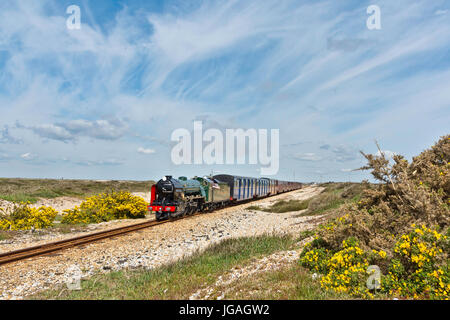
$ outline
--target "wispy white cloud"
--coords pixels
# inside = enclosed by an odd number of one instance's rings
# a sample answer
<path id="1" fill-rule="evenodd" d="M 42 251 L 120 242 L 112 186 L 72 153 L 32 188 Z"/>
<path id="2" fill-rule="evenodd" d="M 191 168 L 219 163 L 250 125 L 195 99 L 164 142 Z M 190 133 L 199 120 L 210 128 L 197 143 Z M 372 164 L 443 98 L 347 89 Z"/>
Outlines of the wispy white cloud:
<path id="1" fill-rule="evenodd" d="M 20 156 L 23 160 L 28 161 L 34 160 L 38 158 L 38 155 L 37 154 L 33 154 L 33 153 L 28 152 L 26 153 L 25 153 Z"/>
<path id="2" fill-rule="evenodd" d="M 4 0 L 0 5 L 0 126 L 0 144 L 8 146 L 8 153 L 18 159 L 25 153 L 44 155 L 54 159 L 71 159 L 52 163 L 52 172 L 64 172 L 69 166 L 75 175 L 113 174 L 106 168 L 115 161 L 124 165 L 113 173 L 119 175 L 134 175 L 134 167 L 148 167 L 148 161 L 135 154 L 155 149 L 154 144 L 158 145 L 150 171 L 158 175 L 161 170 L 186 170 L 195 175 L 200 167 L 178 168 L 170 165 L 170 132 L 176 128 L 192 129 L 192 120 L 206 115 L 205 125 L 211 127 L 280 128 L 282 151 L 282 168 L 296 168 L 298 176 L 313 179 L 320 167 L 326 165 L 329 176 L 342 174 L 341 166 L 358 167 L 361 160 L 357 150 L 375 150 L 373 140 L 389 141 L 388 148 L 413 155 L 442 133 L 450 119 L 450 96 L 446 87 L 450 79 L 450 66 L 447 55 L 450 44 L 450 24 L 445 1 L 378 1 L 382 11 L 382 30 L 370 31 L 365 27 L 366 5 L 360 2 L 345 3 L 334 1 L 211 1 L 192 4 L 176 1 L 158 11 L 144 7 L 137 9 L 133 0 L 121 8 L 109 3 L 99 11 L 96 2 L 82 1 L 82 30 L 69 30 L 65 27 L 66 11 L 58 1 L 35 2 Z M 27 174 L 17 161 L 16 172 Z"/>
<path id="3" fill-rule="evenodd" d="M 296 154 L 295 153 L 294 158 L 298 160 L 309 161 L 319 161 L 323 159 L 323 158 L 319 156 L 314 153 L 304 153 L 302 154 Z"/>
<path id="4" fill-rule="evenodd" d="M 117 119 L 113 120 L 97 120 L 93 121 L 83 120 L 72 120 L 64 123 L 46 124 L 31 126 L 25 126 L 21 125 L 22 128 L 26 128 L 31 130 L 36 134 L 44 138 L 56 140 L 64 142 L 74 141 L 81 137 L 86 137 L 104 140 L 115 140 L 121 138 L 125 133 L 128 127 L 123 121 Z"/>
<path id="5" fill-rule="evenodd" d="M 7 126 L 6 124 L 1 130 L 0 128 L 0 144 L 18 144 L 22 143 L 22 140 L 11 135 L 8 124 Z"/>
<path id="6" fill-rule="evenodd" d="M 155 150 L 154 149 L 139 147 L 137 150 L 138 153 L 145 154 L 151 154 L 155 153 Z"/>
<path id="7" fill-rule="evenodd" d="M 98 139 L 110 140 L 114 140 L 119 138 L 123 136 L 128 128 L 126 123 L 118 119 L 111 120 L 97 120 L 93 121 L 83 120 L 73 120 L 66 123 L 60 123 L 59 126 L 62 127 L 72 134 L 76 136 L 86 136 Z"/>
<path id="8" fill-rule="evenodd" d="M 71 133 L 64 128 L 51 124 L 42 124 L 44 125 L 31 126 L 30 128 L 33 132 L 42 137 L 45 138 L 51 139 L 58 140 L 65 142 L 73 140 L 74 138 Z"/>
<path id="9" fill-rule="evenodd" d="M 0 161 L 5 161 L 10 160 L 11 157 L 6 153 L 1 151 L 0 152 Z"/>
<path id="10" fill-rule="evenodd" d="M 76 162 L 77 165 L 86 166 L 119 166 L 123 164 L 123 161 L 117 159 L 111 158 L 107 159 L 101 160 L 83 160 Z"/>
<path id="11" fill-rule="evenodd" d="M 440 9 L 435 11 L 435 15 L 443 15 L 447 14 L 449 10 L 445 9 Z"/>

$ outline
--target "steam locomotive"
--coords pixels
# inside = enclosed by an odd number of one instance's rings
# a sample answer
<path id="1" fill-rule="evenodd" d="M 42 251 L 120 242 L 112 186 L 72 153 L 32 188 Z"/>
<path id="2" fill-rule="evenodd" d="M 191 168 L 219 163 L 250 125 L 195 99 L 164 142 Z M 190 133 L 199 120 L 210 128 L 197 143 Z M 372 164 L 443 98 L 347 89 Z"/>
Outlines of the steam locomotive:
<path id="1" fill-rule="evenodd" d="M 197 212 L 207 212 L 233 204 L 252 200 L 302 188 L 302 183 L 265 178 L 255 178 L 221 174 L 212 176 L 196 177 L 189 179 L 182 177 L 176 179 L 171 176 L 165 176 L 151 187 L 151 201 L 148 207 L 149 211 L 155 212 L 156 220 L 173 219 L 187 215 L 191 215 Z"/>

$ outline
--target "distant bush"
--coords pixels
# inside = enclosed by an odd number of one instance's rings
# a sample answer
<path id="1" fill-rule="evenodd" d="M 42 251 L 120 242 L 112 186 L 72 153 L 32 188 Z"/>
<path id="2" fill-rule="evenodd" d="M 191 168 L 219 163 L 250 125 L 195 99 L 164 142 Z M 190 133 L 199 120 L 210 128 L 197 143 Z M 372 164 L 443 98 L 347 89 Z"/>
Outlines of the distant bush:
<path id="1" fill-rule="evenodd" d="M 319 214 L 327 210 L 339 207 L 339 206 L 345 202 L 345 201 L 338 192 L 330 192 L 324 191 L 310 200 L 308 208 L 308 214 Z"/>
<path id="2" fill-rule="evenodd" d="M 281 213 L 304 210 L 308 208 L 309 200 L 280 200 L 275 203 L 269 207 L 262 210 L 264 211 L 277 213 Z"/>
<path id="3" fill-rule="evenodd" d="M 363 289 L 365 285 L 362 279 L 367 278 L 359 267 L 365 267 L 366 263 L 378 265 L 383 273 L 381 292 L 385 294 L 421 298 L 448 298 L 450 294 L 449 240 L 450 204 L 450 135 L 441 138 L 431 149 L 424 151 L 410 163 L 400 155 L 394 155 L 392 165 L 382 152 L 378 155 L 364 155 L 369 163 L 361 169 L 371 170 L 372 175 L 382 183 L 375 187 L 366 189 L 360 201 L 347 203 L 338 210 L 337 217 L 318 228 L 314 242 L 305 247 L 301 260 L 304 266 L 324 274 L 321 281 L 324 288 L 348 292 L 358 296 L 369 297 L 374 293 Z M 354 251 L 366 260 L 358 261 L 359 265 L 355 267 L 348 252 L 352 245 Z M 341 269 L 336 269 L 332 262 L 342 258 L 347 264 Z M 351 282 L 348 277 L 355 269 L 359 274 L 351 276 Z M 349 191 L 350 198 L 353 193 Z"/>
<path id="4" fill-rule="evenodd" d="M 253 205 L 246 208 L 248 210 L 256 210 L 275 213 L 281 213 L 299 211 L 307 209 L 308 210 L 299 214 L 300 215 L 314 215 L 321 214 L 331 209 L 335 209 L 347 202 L 358 201 L 364 189 L 371 186 L 367 183 L 339 183 L 331 182 L 323 184 L 325 190 L 319 194 L 309 199 L 303 200 L 289 199 L 291 200 L 280 200 L 268 207 L 264 207 Z"/>
<path id="5" fill-rule="evenodd" d="M 47 228 L 53 226 L 53 222 L 57 214 L 56 210 L 50 207 L 42 206 L 38 208 L 34 208 L 30 207 L 28 203 L 22 203 L 6 209 L 0 209 L 0 230 L 25 230 L 34 228 L 37 229 Z"/>
<path id="6" fill-rule="evenodd" d="M 297 211 L 304 210 L 308 208 L 308 206 L 309 200 L 297 200 L 291 199 L 293 200 L 280 200 L 268 207 L 263 207 L 255 205 L 250 206 L 245 209 L 251 211 L 253 210 L 269 212 L 274 213 L 281 213 Z"/>
<path id="7" fill-rule="evenodd" d="M 147 210 L 147 204 L 143 198 L 135 196 L 128 192 L 113 192 L 104 193 L 94 196 L 88 198 L 78 206 L 73 209 L 68 210 L 64 210 L 64 214 L 61 222 L 69 224 L 92 223 L 97 223 L 116 219 L 139 218 L 145 217 Z"/>
<path id="8" fill-rule="evenodd" d="M 260 211 L 264 210 L 259 206 L 253 205 L 248 207 L 245 209 L 251 211 L 253 210 Z"/>
<path id="9" fill-rule="evenodd" d="M 326 188 L 322 192 L 309 200 L 307 211 L 302 213 L 301 215 L 315 215 L 322 214 L 329 211 L 333 211 L 346 203 L 355 202 L 359 200 L 362 194 L 364 189 L 372 188 L 370 184 L 365 182 L 361 183 L 352 183 L 348 182 L 342 183 L 327 183 L 320 185 Z"/>

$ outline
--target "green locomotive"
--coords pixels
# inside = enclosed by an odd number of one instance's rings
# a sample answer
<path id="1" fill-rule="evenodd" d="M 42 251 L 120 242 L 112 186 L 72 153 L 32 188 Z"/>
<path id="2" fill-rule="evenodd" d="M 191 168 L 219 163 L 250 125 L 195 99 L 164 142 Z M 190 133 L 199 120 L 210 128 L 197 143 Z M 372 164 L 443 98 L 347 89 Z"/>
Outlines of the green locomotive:
<path id="1" fill-rule="evenodd" d="M 210 211 L 225 206 L 230 200 L 230 188 L 228 184 L 217 180 L 211 177 L 194 177 L 192 180 L 185 177 L 180 177 L 176 179 L 171 176 L 166 176 L 153 185 L 151 191 L 151 204 L 148 209 L 156 212 L 156 219 L 159 220 L 170 218 L 175 218 L 192 214 L 198 211 Z"/>

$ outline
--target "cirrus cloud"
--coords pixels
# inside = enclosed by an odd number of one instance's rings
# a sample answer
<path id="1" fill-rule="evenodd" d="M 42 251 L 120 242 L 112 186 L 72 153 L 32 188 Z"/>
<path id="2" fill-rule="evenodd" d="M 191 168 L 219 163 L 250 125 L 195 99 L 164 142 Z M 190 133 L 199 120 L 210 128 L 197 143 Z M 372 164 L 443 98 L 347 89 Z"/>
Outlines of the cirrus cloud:
<path id="1" fill-rule="evenodd" d="M 21 127 L 29 129 L 39 136 L 45 138 L 65 142 L 74 141 L 81 137 L 87 137 L 102 140 L 116 140 L 124 136 L 128 128 L 127 124 L 123 121 L 117 119 L 111 120 L 94 120 L 96 121 L 82 120 L 78 119 L 65 122 L 61 122 L 53 124 L 47 124 L 28 126 L 23 126 Z"/>
<path id="2" fill-rule="evenodd" d="M 137 150 L 138 153 L 145 154 L 151 154 L 155 153 L 155 150 L 154 149 L 139 147 Z"/>
<path id="3" fill-rule="evenodd" d="M 148 158 L 136 154 L 151 155 L 154 162 L 148 172 L 156 176 L 169 169 L 184 175 L 197 175 L 215 169 L 247 175 L 245 167 L 207 168 L 201 166 L 175 167 L 167 159 L 170 155 L 170 133 L 177 128 L 192 129 L 192 120 L 202 119 L 208 128 L 280 128 L 280 154 L 287 155 L 280 160 L 280 178 L 286 179 L 295 168 L 297 177 L 308 180 L 317 178 L 317 167 L 334 179 L 347 175 L 340 168 L 359 167 L 360 158 L 357 149 L 373 150 L 374 139 L 409 156 L 417 154 L 446 132 L 450 119 L 449 64 L 450 28 L 447 3 L 442 0 L 434 1 L 380 0 L 383 30 L 370 31 L 366 28 L 367 4 L 359 2 L 296 0 L 201 1 L 191 5 L 181 0 L 157 2 L 129 0 L 124 7 L 113 1 L 81 1 L 82 25 L 81 30 L 67 30 L 66 2 L 53 0 L 37 1 L 1 0 L 0 8 L 0 146 L 6 145 L 15 165 L 3 161 L 0 170 L 12 175 L 36 175 L 19 157 L 32 151 L 40 154 L 42 174 L 66 176 L 67 171 L 77 177 L 118 177 L 141 178 L 137 168 L 148 168 Z M 43 155 L 53 159 L 77 159 L 70 161 L 44 162 Z M 107 165 L 128 163 L 109 171 Z M 13 126 L 17 119 L 26 126 Z M 150 150 L 156 143 L 159 151 Z"/>
<path id="4" fill-rule="evenodd" d="M 26 153 L 25 153 L 20 156 L 23 160 L 27 161 L 31 161 L 37 159 L 38 157 L 38 155 L 33 153 L 28 152 Z"/>

